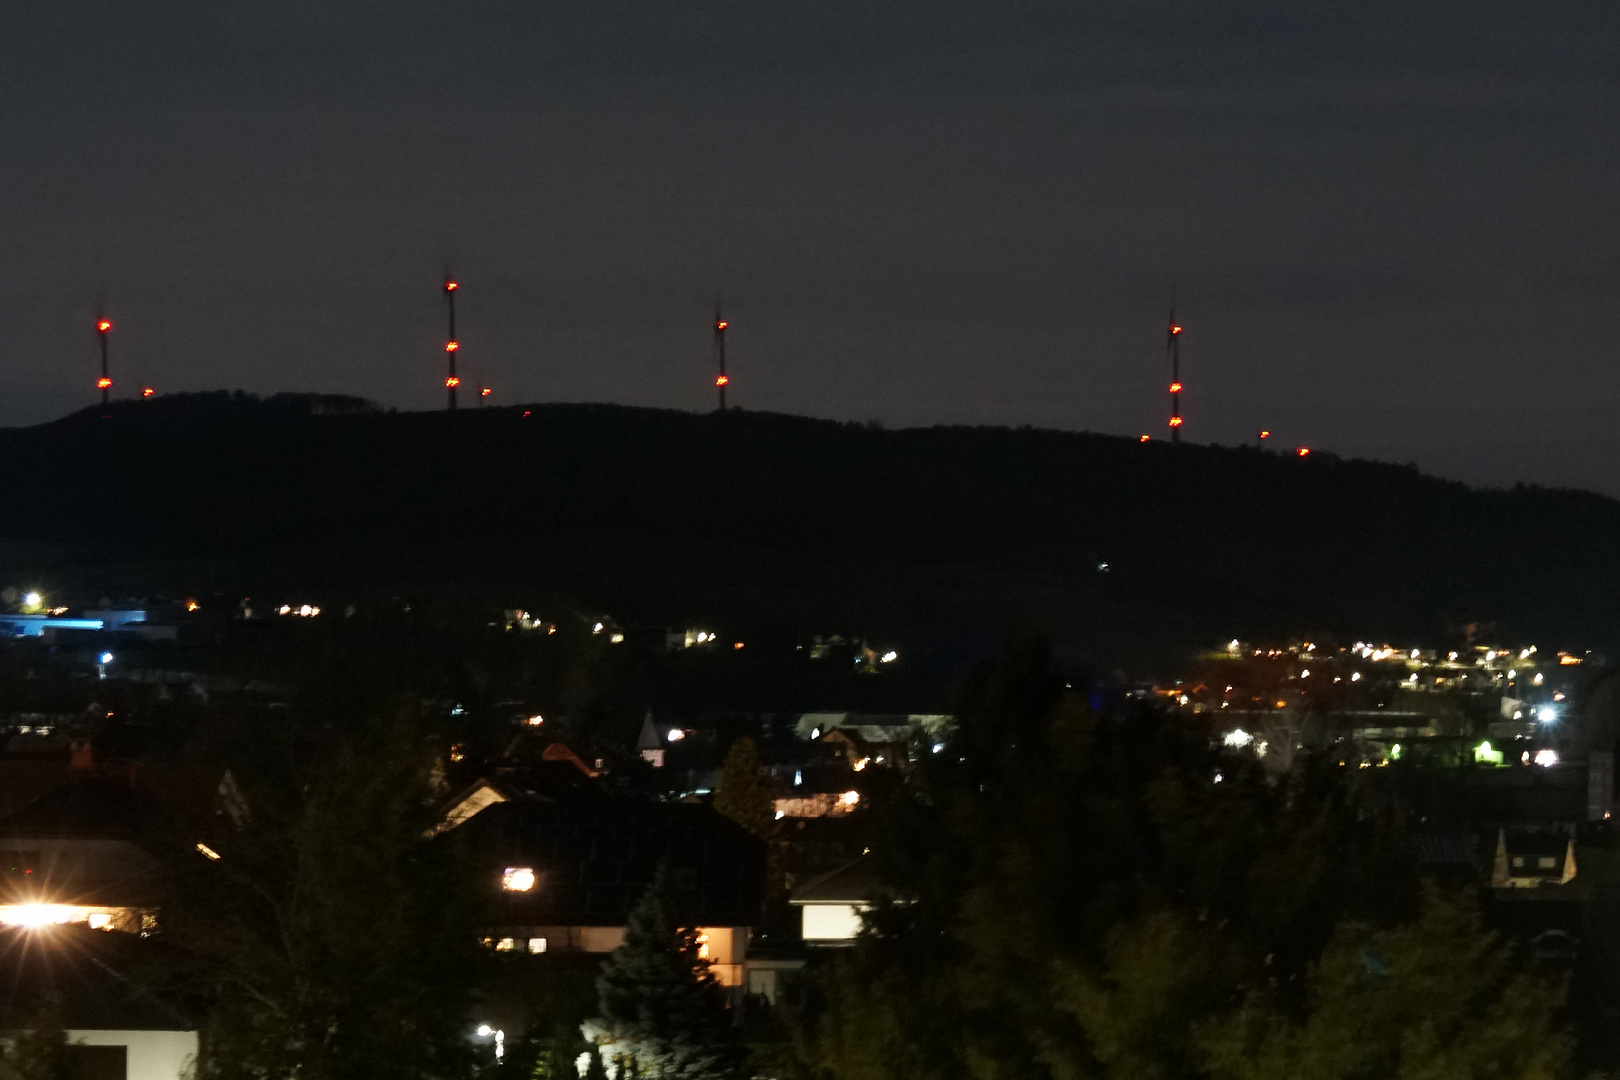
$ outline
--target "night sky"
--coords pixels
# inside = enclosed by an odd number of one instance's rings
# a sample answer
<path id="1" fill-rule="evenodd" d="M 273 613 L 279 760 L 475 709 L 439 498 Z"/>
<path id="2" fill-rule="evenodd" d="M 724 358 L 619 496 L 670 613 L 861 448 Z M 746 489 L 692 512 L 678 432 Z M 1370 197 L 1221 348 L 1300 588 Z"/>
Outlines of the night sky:
<path id="1" fill-rule="evenodd" d="M 0 50 L 0 424 L 38 423 L 94 401 L 97 302 L 113 318 L 116 392 L 241 388 L 355 393 L 407 409 L 442 405 L 442 271 L 455 269 L 465 382 L 493 384 L 497 400 L 599 400 L 697 410 L 712 406 L 709 321 L 716 289 L 726 295 L 734 404 L 900 426 L 941 422 L 1023 424 L 1160 436 L 1165 431 L 1163 328 L 1172 284 L 1179 294 L 1189 439 L 1236 444 L 1264 425 L 1282 441 L 1404 462 L 1469 481 L 1590 486 L 1620 496 L 1620 354 L 1620 5 L 1613 0 L 1292 2 L 964 3 L 951 0 L 692 0 L 88 3 L 6 2 Z"/>

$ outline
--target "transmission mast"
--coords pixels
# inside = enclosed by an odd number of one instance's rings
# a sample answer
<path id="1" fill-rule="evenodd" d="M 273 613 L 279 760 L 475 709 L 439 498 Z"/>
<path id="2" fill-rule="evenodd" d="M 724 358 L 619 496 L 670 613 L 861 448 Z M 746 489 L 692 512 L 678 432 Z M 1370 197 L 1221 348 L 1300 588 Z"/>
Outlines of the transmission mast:
<path id="1" fill-rule="evenodd" d="M 729 324 L 723 317 L 721 305 L 717 298 L 715 311 L 714 330 L 718 369 L 715 383 L 718 394 L 718 410 L 723 413 L 727 407 L 726 397 L 729 378 L 726 372 L 725 334 Z"/>
<path id="2" fill-rule="evenodd" d="M 457 389 L 461 383 L 456 371 L 456 355 L 459 349 L 455 325 L 455 294 L 459 287 L 457 282 L 447 275 L 443 287 L 447 302 L 448 316 L 448 330 L 445 348 L 447 359 L 447 376 L 445 382 L 447 393 L 447 411 L 455 411 L 457 406 Z"/>
<path id="3" fill-rule="evenodd" d="M 112 381 L 109 374 L 109 338 L 113 323 L 103 315 L 98 315 L 96 326 L 99 340 L 100 362 L 100 375 L 96 384 L 101 393 L 102 404 L 104 409 L 108 406 Z"/>
<path id="4" fill-rule="evenodd" d="M 1171 402 L 1171 410 L 1168 425 L 1170 429 L 1172 443 L 1179 444 L 1181 428 L 1184 422 L 1180 407 L 1180 396 L 1183 388 L 1179 372 L 1179 340 L 1184 328 L 1176 321 L 1174 303 L 1172 298 L 1167 326 L 1167 354 L 1171 375 L 1169 386 Z"/>

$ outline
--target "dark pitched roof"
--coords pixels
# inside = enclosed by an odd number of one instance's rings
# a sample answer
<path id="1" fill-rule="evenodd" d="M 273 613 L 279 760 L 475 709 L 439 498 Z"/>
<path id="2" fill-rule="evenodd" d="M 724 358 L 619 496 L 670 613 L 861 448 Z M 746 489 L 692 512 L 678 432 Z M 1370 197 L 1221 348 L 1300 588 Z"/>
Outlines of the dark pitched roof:
<path id="1" fill-rule="evenodd" d="M 668 865 L 674 914 L 688 925 L 752 925 L 758 922 L 763 886 L 763 848 L 760 842 L 706 805 L 660 803 L 634 796 L 602 794 L 553 800 L 516 800 L 487 807 L 460 828 L 470 836 L 494 888 L 504 867 L 533 867 L 539 880 L 533 891 L 502 894 L 503 925 L 624 925 L 630 910 L 652 882 L 661 863 Z"/>
<path id="2" fill-rule="evenodd" d="M 815 878 L 793 891 L 790 902 L 794 904 L 819 903 L 871 903 L 878 898 L 880 887 L 873 860 L 868 856 L 862 856 L 828 873 Z"/>
<path id="3" fill-rule="evenodd" d="M 152 816 L 156 809 L 153 798 L 135 789 L 129 779 L 100 776 L 79 776 L 46 793 L 0 820 L 0 836 L 74 836 L 83 837 L 126 836 L 135 831 Z"/>

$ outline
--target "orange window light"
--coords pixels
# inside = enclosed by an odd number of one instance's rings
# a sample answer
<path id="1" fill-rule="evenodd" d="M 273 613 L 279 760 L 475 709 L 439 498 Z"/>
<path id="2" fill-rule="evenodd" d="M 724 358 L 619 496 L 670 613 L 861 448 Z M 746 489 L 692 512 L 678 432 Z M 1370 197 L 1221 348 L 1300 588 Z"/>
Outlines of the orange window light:
<path id="1" fill-rule="evenodd" d="M 99 389 L 109 389 L 112 385 L 112 380 L 107 377 L 102 377 L 98 379 L 96 384 Z"/>

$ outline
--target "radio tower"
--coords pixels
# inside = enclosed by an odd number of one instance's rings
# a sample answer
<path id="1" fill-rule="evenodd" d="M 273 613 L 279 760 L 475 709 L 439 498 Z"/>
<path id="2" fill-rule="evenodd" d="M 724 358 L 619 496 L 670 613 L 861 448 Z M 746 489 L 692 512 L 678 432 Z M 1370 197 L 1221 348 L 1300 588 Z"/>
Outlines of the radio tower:
<path id="1" fill-rule="evenodd" d="M 443 288 L 447 300 L 448 314 L 448 326 L 447 341 L 445 346 L 448 368 L 445 383 L 447 391 L 447 411 L 455 411 L 457 404 L 457 389 L 461 382 L 456 373 L 456 354 L 459 349 L 455 326 L 455 295 L 459 284 L 447 275 Z"/>
<path id="2" fill-rule="evenodd" d="M 726 390 L 729 380 L 726 370 L 725 332 L 730 324 L 723 318 L 720 302 L 717 298 L 714 325 L 714 329 L 718 366 L 718 371 L 715 383 L 718 393 L 718 407 L 720 412 L 726 411 Z"/>
<path id="3" fill-rule="evenodd" d="M 100 354 L 100 375 L 96 385 L 100 389 L 103 409 L 108 405 L 112 381 L 109 375 L 108 341 L 112 323 L 103 315 L 97 315 L 96 328 L 98 333 Z"/>
<path id="4" fill-rule="evenodd" d="M 1168 423 L 1170 429 L 1172 443 L 1179 444 L 1180 429 L 1184 423 L 1180 408 L 1180 395 L 1183 388 L 1179 375 L 1179 338 L 1184 328 L 1176 321 L 1174 309 L 1174 299 L 1172 298 L 1167 326 L 1167 355 L 1171 372 L 1171 380 L 1169 386 L 1171 398 L 1171 413 Z"/>

